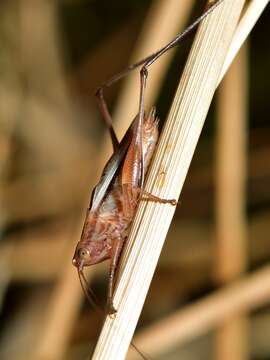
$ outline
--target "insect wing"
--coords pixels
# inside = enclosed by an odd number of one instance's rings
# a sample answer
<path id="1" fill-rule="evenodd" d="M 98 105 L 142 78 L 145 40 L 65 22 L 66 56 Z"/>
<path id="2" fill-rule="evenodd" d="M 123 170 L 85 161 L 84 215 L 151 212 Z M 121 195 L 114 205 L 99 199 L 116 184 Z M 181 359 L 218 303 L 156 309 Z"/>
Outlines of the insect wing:
<path id="1" fill-rule="evenodd" d="M 113 154 L 105 166 L 99 182 L 94 189 L 92 193 L 90 204 L 91 211 L 97 209 L 101 203 L 109 187 L 117 172 L 120 168 L 121 163 L 125 156 L 132 139 L 134 125 L 138 117 L 136 116 L 120 143 L 117 151 L 113 153 Z"/>

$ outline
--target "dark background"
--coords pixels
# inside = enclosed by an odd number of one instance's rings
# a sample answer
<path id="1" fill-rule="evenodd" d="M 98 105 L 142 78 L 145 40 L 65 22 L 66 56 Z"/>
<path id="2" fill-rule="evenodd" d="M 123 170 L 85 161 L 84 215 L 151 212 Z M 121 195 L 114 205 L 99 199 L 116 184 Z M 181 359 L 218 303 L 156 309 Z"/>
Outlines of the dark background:
<path id="1" fill-rule="evenodd" d="M 48 333 L 53 335 L 51 328 L 46 328 L 52 318 L 68 332 L 62 348 L 61 341 L 52 342 L 45 354 L 50 354 L 55 346 L 66 359 L 84 359 L 94 345 L 102 322 L 100 315 L 83 300 L 80 289 L 75 285 L 76 273 L 70 264 L 73 248 L 79 237 L 91 189 L 98 178 L 97 160 L 103 150 L 103 134 L 105 129 L 98 112 L 93 94 L 97 86 L 127 65 L 151 2 L 134 0 L 101 1 L 71 0 L 51 2 L 17 0 L 0 2 L 0 49 L 1 189 L 2 195 L 0 259 L 0 359 L 38 359 Z M 138 328 L 142 328 L 217 289 L 213 267 L 215 255 L 212 236 L 215 220 L 215 159 L 216 103 L 214 99 L 181 195 L 180 203 L 146 302 Z M 269 25 L 270 15 L 268 6 L 249 37 L 249 53 L 247 119 L 248 135 L 247 148 L 246 213 L 248 234 L 247 245 L 247 272 L 256 270 L 269 262 L 270 248 L 269 236 L 270 222 L 270 134 L 269 119 L 270 107 L 268 85 L 270 77 Z M 249 314 L 248 354 L 250 359 L 259 360 L 270 359 L 270 346 L 266 336 L 270 331 L 270 318 L 269 305 Z M 192 35 L 178 48 L 162 85 L 156 104 L 161 126 L 165 119 L 192 41 Z M 214 359 L 214 337 L 212 332 L 193 340 L 165 355 L 161 355 L 160 359 Z M 91 286 L 101 300 L 106 298 L 106 266 L 98 266 Z M 121 82 L 106 91 L 109 106 L 113 112 Z M 62 311 L 54 311 L 64 283 L 72 287 L 64 293 Z M 189 22 L 202 12 L 204 1 L 194 7 Z M 70 306 L 69 290 L 77 300 Z M 69 317 L 68 312 L 71 307 L 77 316 Z M 57 355 L 47 355 L 46 359 L 58 359 Z M 69 325 L 60 323 L 66 315 Z"/>

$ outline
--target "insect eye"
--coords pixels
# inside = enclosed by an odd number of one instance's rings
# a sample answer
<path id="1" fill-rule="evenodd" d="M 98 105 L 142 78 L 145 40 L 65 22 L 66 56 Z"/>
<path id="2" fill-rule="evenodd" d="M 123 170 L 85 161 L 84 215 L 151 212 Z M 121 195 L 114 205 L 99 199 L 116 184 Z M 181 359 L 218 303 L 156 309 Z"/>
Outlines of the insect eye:
<path id="1" fill-rule="evenodd" d="M 81 259 L 86 260 L 88 260 L 90 257 L 90 251 L 88 249 L 84 248 L 83 248 L 78 251 L 78 255 Z"/>

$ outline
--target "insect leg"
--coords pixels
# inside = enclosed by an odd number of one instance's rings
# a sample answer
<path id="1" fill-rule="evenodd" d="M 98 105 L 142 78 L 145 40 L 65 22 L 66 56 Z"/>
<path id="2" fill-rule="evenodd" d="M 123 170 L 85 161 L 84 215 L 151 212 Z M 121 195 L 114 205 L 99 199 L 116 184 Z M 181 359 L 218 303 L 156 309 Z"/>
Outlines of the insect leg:
<path id="1" fill-rule="evenodd" d="M 215 8 L 221 4 L 224 0 L 217 0 L 215 1 L 213 0 L 212 3 L 207 6 L 205 11 L 190 25 L 183 31 L 167 44 L 159 50 L 151 55 L 147 58 L 145 60 L 143 67 L 147 68 L 152 64 L 161 56 L 169 50 L 176 46 L 188 35 L 200 24 L 202 20 L 208 16 Z"/>
<path id="2" fill-rule="evenodd" d="M 138 152 L 137 156 L 140 160 L 140 168 L 141 174 L 139 184 L 138 184 L 140 188 L 141 188 L 144 182 L 144 159 L 143 157 L 142 138 L 144 115 L 144 105 L 145 93 L 146 83 L 148 75 L 148 71 L 146 67 L 144 65 L 140 71 L 140 89 L 139 108 L 138 119 L 136 135 L 135 141 L 136 149 Z"/>
<path id="3" fill-rule="evenodd" d="M 113 293 L 114 289 L 116 272 L 119 259 L 123 245 L 123 241 L 122 238 L 118 238 L 118 239 L 114 241 L 112 248 L 111 260 L 109 272 L 108 294 L 107 301 L 107 310 L 109 315 L 113 315 L 116 311 L 116 310 L 113 305 Z"/>
<path id="4" fill-rule="evenodd" d="M 158 197 L 142 189 L 141 190 L 140 198 L 143 200 L 156 202 L 165 204 L 168 203 L 174 206 L 178 205 L 177 204 L 177 200 L 173 199 L 166 199 Z"/>
<path id="5" fill-rule="evenodd" d="M 140 89 L 139 108 L 139 112 L 138 114 L 139 118 L 137 127 L 135 144 L 136 144 L 138 153 L 137 156 L 142 160 L 140 161 L 141 167 L 141 175 L 139 184 L 139 188 L 142 188 L 144 180 L 144 166 L 143 162 L 142 141 L 142 131 L 144 115 L 144 103 L 146 83 L 148 74 L 148 68 L 160 57 L 166 52 L 170 49 L 175 46 L 201 22 L 214 8 L 220 4 L 224 0 L 217 0 L 196 20 L 187 28 L 183 32 L 178 35 L 170 42 L 162 48 L 147 59 L 143 65 L 140 71 Z M 159 202 L 165 202 L 169 203 L 176 204 L 176 200 L 171 200 L 159 199 Z M 152 200 L 157 201 L 158 198 L 154 196 L 149 194 L 148 196 L 150 200 L 150 195 Z"/>
<path id="6" fill-rule="evenodd" d="M 119 142 L 113 128 L 112 123 L 112 119 L 105 100 L 104 97 L 104 89 L 110 87 L 111 85 L 130 73 L 130 72 L 143 65 L 141 72 L 143 71 L 157 60 L 161 56 L 166 52 L 172 48 L 178 45 L 182 40 L 184 38 L 194 30 L 203 19 L 219 5 L 225 0 L 213 0 L 211 4 L 208 6 L 201 16 L 200 16 L 189 26 L 185 30 L 179 34 L 171 41 L 163 47 L 154 53 L 139 61 L 129 66 L 125 69 L 114 76 L 105 82 L 97 89 L 95 94 L 97 98 L 100 110 L 103 117 L 109 130 L 114 150 L 116 150 L 119 144 Z"/>
<path id="7" fill-rule="evenodd" d="M 221 4 L 225 0 L 213 0 L 212 3 L 207 6 L 205 11 L 190 25 L 183 31 L 176 36 L 176 37 L 163 47 L 150 55 L 129 66 L 106 81 L 96 90 L 96 95 L 100 91 L 111 86 L 111 85 L 127 75 L 132 71 L 139 67 L 156 58 L 156 56 L 161 55 L 173 47 L 179 44 L 183 38 L 184 38 L 194 30 L 204 18 L 208 16 L 215 8 Z"/>
<path id="8" fill-rule="evenodd" d="M 113 128 L 112 122 L 112 118 L 109 112 L 106 102 L 104 98 L 103 89 L 103 87 L 99 87 L 96 92 L 95 94 L 97 98 L 100 111 L 107 126 L 110 133 L 112 143 L 114 152 L 118 149 L 119 145 L 119 141 L 118 141 L 117 137 Z"/>

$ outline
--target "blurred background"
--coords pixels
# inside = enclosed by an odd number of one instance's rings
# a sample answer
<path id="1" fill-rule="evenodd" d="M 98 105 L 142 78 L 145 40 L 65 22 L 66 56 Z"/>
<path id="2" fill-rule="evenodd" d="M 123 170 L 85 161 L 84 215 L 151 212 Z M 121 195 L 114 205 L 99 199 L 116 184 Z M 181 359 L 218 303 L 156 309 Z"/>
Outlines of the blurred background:
<path id="1" fill-rule="evenodd" d="M 71 260 L 75 245 L 79 239 L 91 192 L 112 149 L 93 94 L 96 87 L 129 64 L 161 47 L 203 11 L 205 1 L 181 0 L 124 1 L 84 0 L 45 1 L 41 0 L 5 0 L 0 2 L 0 160 L 1 164 L 0 323 L 0 358 L 12 360 L 29 359 L 37 360 L 86 359 L 95 345 L 102 323 L 102 316 L 86 302 Z M 270 57 L 268 44 L 270 15 L 269 5 L 262 15 L 214 99 L 188 174 L 174 219 L 137 328 L 139 345 L 143 330 L 151 334 L 151 326 L 168 319 L 164 334 L 169 335 L 174 316 L 188 313 L 194 321 L 187 334 L 182 334 L 169 345 L 161 342 L 159 353 L 155 353 L 155 337 L 152 335 L 153 351 L 146 351 L 152 359 L 270 360 L 270 272 L 269 268 L 270 248 L 270 130 L 269 121 L 270 107 L 268 86 Z M 150 68 L 147 89 L 147 109 L 155 103 L 162 128 L 192 42 L 190 37 Z M 106 98 L 114 116 L 117 133 L 121 137 L 135 115 L 138 107 L 139 77 L 138 72 L 105 91 Z M 93 290 L 101 300 L 106 298 L 107 262 L 96 266 L 88 272 Z M 216 309 L 207 319 L 207 310 Z M 206 304 L 202 307 L 192 308 L 194 304 Z M 185 327 L 185 316 L 180 326 Z M 200 323 L 204 313 L 206 321 Z M 132 350 L 130 358 L 137 356 Z"/>

